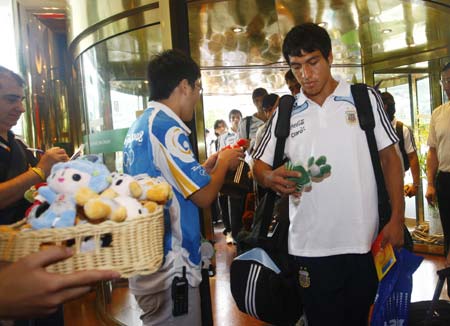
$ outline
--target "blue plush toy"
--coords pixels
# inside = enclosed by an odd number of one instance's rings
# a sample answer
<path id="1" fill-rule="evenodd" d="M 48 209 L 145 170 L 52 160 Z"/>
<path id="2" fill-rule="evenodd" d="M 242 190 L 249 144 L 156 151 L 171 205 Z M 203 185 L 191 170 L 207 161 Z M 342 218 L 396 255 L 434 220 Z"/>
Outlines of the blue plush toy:
<path id="1" fill-rule="evenodd" d="M 33 229 L 52 228 L 59 228 L 73 226 L 75 222 L 76 212 L 76 207 L 75 196 L 81 188 L 88 188 L 99 193 L 108 187 L 110 183 L 109 171 L 104 164 L 97 162 L 92 162 L 90 157 L 86 157 L 75 160 L 62 163 L 58 163 L 53 166 L 50 175 L 47 179 L 47 186 L 39 188 L 39 193 L 51 205 L 46 211 L 37 218 L 32 218 L 29 222 Z"/>

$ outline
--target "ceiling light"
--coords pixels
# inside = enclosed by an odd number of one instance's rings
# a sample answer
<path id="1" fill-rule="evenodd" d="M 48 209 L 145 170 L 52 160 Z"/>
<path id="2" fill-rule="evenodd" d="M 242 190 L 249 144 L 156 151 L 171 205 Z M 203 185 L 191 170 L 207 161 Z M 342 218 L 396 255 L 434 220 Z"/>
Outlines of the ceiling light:
<path id="1" fill-rule="evenodd" d="M 320 25 L 318 26 L 325 28 L 329 25 L 328 24 L 327 22 L 321 22 L 317 24 Z"/>
<path id="2" fill-rule="evenodd" d="M 388 34 L 392 32 L 392 29 L 386 28 L 387 29 L 383 29 L 380 31 L 384 34 Z"/>
<path id="3" fill-rule="evenodd" d="M 238 33 L 242 32 L 243 30 L 243 28 L 241 27 L 234 27 L 232 30 L 233 32 Z"/>

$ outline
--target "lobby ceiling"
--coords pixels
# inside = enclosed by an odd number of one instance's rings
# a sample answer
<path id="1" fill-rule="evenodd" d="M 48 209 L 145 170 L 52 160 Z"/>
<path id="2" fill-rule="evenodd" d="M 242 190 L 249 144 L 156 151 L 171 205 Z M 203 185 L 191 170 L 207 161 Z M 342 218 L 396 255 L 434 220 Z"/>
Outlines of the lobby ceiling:
<path id="1" fill-rule="evenodd" d="M 276 65 L 284 62 L 281 51 L 282 41 L 287 32 L 295 25 L 306 22 L 320 23 L 327 29 L 332 39 L 335 64 L 350 65 L 368 64 L 385 60 L 391 57 L 417 53 L 450 46 L 450 28 L 448 23 L 450 16 L 450 0 L 430 1 L 372 0 L 321 0 L 315 1 L 301 0 L 231 0 L 229 1 L 188 1 L 190 43 L 193 57 L 204 67 Z"/>

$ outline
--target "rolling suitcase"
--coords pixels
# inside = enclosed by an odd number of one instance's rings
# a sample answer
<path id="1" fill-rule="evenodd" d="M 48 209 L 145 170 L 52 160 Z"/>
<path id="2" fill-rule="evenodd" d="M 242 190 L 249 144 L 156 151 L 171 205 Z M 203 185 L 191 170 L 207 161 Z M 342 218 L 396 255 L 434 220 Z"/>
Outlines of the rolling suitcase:
<path id="1" fill-rule="evenodd" d="M 440 295 L 445 281 L 449 280 L 450 274 L 450 267 L 437 271 L 437 273 L 439 278 L 433 297 L 432 301 L 423 301 L 411 303 L 409 310 L 409 321 L 408 325 L 413 326 L 450 326 L 450 301 L 444 300 L 439 300 Z M 450 297 L 450 283 L 447 281 L 447 288 Z"/>

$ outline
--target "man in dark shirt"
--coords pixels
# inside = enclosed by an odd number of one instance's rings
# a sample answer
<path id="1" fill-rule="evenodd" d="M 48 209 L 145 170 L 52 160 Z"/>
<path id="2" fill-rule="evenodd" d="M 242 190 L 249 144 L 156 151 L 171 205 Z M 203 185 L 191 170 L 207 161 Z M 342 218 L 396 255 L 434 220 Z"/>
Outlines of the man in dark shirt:
<path id="1" fill-rule="evenodd" d="M 15 137 L 14 133 L 10 130 L 17 122 L 24 111 L 22 102 L 24 98 L 24 88 L 25 82 L 19 75 L 1 66 L 0 67 L 0 224 L 11 224 L 23 218 L 25 211 L 30 205 L 23 197 L 26 190 L 35 184 L 45 181 L 50 172 L 51 168 L 55 163 L 69 160 L 65 150 L 57 147 L 50 149 L 44 153 L 39 161 L 33 156 L 31 152 L 24 143 Z"/>

